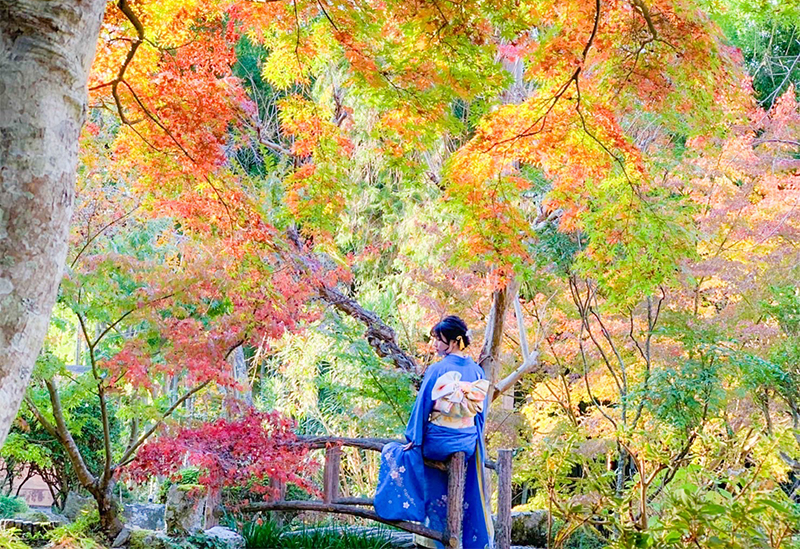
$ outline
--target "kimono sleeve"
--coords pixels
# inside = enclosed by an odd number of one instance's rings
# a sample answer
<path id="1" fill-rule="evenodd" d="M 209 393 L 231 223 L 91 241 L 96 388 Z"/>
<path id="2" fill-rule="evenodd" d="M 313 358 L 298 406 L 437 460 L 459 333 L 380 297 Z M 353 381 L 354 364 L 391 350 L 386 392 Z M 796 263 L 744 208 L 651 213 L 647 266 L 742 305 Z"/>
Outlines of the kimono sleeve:
<path id="1" fill-rule="evenodd" d="M 433 408 L 433 402 L 431 399 L 431 394 L 436 381 L 438 368 L 431 366 L 424 378 L 413 407 L 405 433 L 407 442 L 412 442 L 414 447 L 422 445 L 425 426 Z"/>

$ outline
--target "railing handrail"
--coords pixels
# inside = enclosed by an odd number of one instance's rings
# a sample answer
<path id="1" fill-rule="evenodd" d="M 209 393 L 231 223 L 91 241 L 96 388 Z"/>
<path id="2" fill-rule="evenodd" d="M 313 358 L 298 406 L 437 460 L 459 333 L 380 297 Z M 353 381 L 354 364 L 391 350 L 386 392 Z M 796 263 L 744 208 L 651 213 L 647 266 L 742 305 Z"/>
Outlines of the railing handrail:
<path id="1" fill-rule="evenodd" d="M 362 507 L 372 505 L 374 500 L 339 496 L 342 447 L 353 447 L 367 450 L 380 451 L 388 442 L 401 442 L 393 439 L 371 438 L 363 439 L 329 436 L 301 436 L 294 444 L 313 449 L 325 449 L 325 465 L 323 476 L 323 500 L 299 501 L 285 501 L 285 484 L 279 483 L 280 499 L 276 501 L 251 503 L 238 509 L 245 512 L 303 510 L 348 514 L 396 526 L 408 532 L 416 533 L 441 542 L 451 549 L 462 549 L 462 525 L 464 517 L 464 496 L 467 464 L 465 452 L 456 452 L 445 462 L 425 460 L 425 465 L 448 471 L 447 508 L 447 518 L 444 532 L 437 531 L 416 523 L 382 519 L 375 511 Z M 495 532 L 496 548 L 501 549 L 510 549 L 512 450 L 500 449 L 497 462 L 485 463 L 498 474 L 498 527 Z"/>
<path id="2" fill-rule="evenodd" d="M 405 442 L 399 439 L 379 438 L 354 438 L 331 436 L 297 436 L 297 444 L 313 449 L 322 449 L 331 444 L 336 444 L 345 447 L 353 447 L 366 450 L 381 451 L 386 444 L 393 442 L 404 444 Z M 496 462 L 487 458 L 483 464 L 489 469 L 496 470 Z M 426 464 L 442 470 L 446 470 L 446 466 L 436 465 L 443 463 L 426 460 Z"/>

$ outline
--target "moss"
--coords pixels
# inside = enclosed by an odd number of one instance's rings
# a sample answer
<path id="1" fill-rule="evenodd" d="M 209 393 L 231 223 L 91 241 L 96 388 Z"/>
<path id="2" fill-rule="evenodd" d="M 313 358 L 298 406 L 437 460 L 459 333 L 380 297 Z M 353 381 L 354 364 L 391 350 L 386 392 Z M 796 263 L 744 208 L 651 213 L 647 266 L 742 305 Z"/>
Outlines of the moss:
<path id="1" fill-rule="evenodd" d="M 163 532 L 141 529 L 132 529 L 129 541 L 129 549 L 193 549 L 214 547 L 213 541 L 202 534 L 198 534 L 187 539 L 167 536 Z"/>
<path id="2" fill-rule="evenodd" d="M 205 492 L 205 486 L 200 484 L 179 484 L 176 489 L 187 492 L 195 490 Z"/>

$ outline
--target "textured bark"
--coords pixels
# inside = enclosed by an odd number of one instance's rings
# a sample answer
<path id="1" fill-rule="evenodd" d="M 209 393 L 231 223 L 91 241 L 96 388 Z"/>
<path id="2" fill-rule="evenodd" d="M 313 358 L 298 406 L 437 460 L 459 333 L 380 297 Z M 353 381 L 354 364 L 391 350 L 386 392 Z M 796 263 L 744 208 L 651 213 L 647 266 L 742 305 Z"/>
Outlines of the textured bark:
<path id="1" fill-rule="evenodd" d="M 392 360 L 398 368 L 410 373 L 419 373 L 419 368 L 413 357 L 405 352 L 399 347 L 394 330 L 386 324 L 377 314 L 364 308 L 356 301 L 331 288 L 322 285 L 318 291 L 321 298 L 342 312 L 362 322 L 367 327 L 365 337 L 378 356 Z"/>
<path id="2" fill-rule="evenodd" d="M 397 367 L 412 374 L 420 374 L 420 369 L 414 357 L 402 350 L 397 342 L 395 331 L 383 321 L 377 314 L 362 307 L 356 300 L 345 295 L 321 282 L 316 288 L 320 298 L 342 312 L 358 320 L 366 326 L 365 338 L 378 356 L 392 360 Z M 306 251 L 301 241 L 299 233 L 294 229 L 290 229 L 286 235 L 294 248 L 291 258 L 301 269 L 312 272 L 321 270 L 320 260 Z M 419 387 L 419 378 L 414 382 Z"/>
<path id="3" fill-rule="evenodd" d="M 495 532 L 495 545 L 496 549 L 510 549 L 511 545 L 511 519 L 512 497 L 512 450 L 506 449 L 500 449 L 498 452 L 497 468 L 498 472 L 498 489 L 497 518 Z"/>
<path id="4" fill-rule="evenodd" d="M 484 369 L 487 378 L 493 385 L 497 382 L 499 375 L 499 358 L 503 335 L 506 312 L 516 294 L 518 287 L 517 282 L 512 280 L 504 287 L 494 291 L 492 305 L 484 336 L 484 340 L 478 362 Z"/>
<path id="5" fill-rule="evenodd" d="M 4 441 L 23 395 L 46 332 L 66 256 L 68 229 L 73 207 L 79 132 L 85 116 L 87 96 L 86 86 L 105 4 L 105 0 L 0 0 L 0 404 L 0 446 Z"/>
<path id="6" fill-rule="evenodd" d="M 466 470 L 466 458 L 464 452 L 457 452 L 450 457 L 449 464 L 447 502 L 447 517 L 445 539 L 446 547 L 453 549 L 463 549 L 463 541 L 464 500 L 465 492 Z"/>

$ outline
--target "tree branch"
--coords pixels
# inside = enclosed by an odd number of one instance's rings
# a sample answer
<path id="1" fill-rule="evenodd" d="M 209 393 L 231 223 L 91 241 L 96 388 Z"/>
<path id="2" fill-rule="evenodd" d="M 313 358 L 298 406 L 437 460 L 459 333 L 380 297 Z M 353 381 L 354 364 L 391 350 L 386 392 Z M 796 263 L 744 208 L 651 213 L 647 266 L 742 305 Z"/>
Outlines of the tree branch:
<path id="1" fill-rule="evenodd" d="M 645 20 L 649 31 L 651 35 L 652 39 L 656 39 L 658 35 L 653 22 L 652 16 L 647 5 L 645 4 L 643 0 L 631 0 L 640 13 Z"/>
<path id="2" fill-rule="evenodd" d="M 138 449 L 175 410 L 184 402 L 189 398 L 210 384 L 211 380 L 208 380 L 186 393 L 181 397 L 166 411 L 162 414 L 161 418 L 136 440 L 136 442 L 129 446 L 119 461 L 116 467 L 121 467 L 128 464 L 132 459 L 133 455 Z"/>
<path id="3" fill-rule="evenodd" d="M 61 441 L 73 467 L 77 476 L 84 488 L 96 487 L 97 481 L 86 465 L 80 452 L 66 424 L 63 414 L 63 410 L 58 393 L 52 378 L 44 381 L 49 394 L 57 429 L 58 437 Z"/>
<path id="4" fill-rule="evenodd" d="M 490 383 L 494 384 L 497 377 L 497 367 L 502 341 L 506 311 L 511 300 L 509 296 L 516 295 L 518 284 L 513 278 L 504 287 L 494 291 L 492 304 L 484 335 L 484 339 L 477 363 L 483 368 Z"/>
<path id="5" fill-rule="evenodd" d="M 36 419 L 48 433 L 56 439 L 61 440 L 61 438 L 55 426 L 48 420 L 44 416 L 29 396 L 25 395 L 24 400 L 29 408 Z"/>
<path id="6" fill-rule="evenodd" d="M 531 372 L 540 367 L 541 363 L 538 351 L 535 351 L 530 354 L 516 370 L 495 384 L 494 391 L 491 400 L 493 401 L 511 387 L 526 374 Z"/>
<path id="7" fill-rule="evenodd" d="M 358 320 L 366 326 L 365 337 L 378 356 L 388 358 L 394 362 L 397 367 L 404 371 L 414 374 L 422 373 L 415 359 L 399 347 L 394 330 L 389 326 L 375 313 L 364 308 L 354 299 L 347 296 L 319 281 L 316 285 L 317 292 L 320 298 L 333 306 L 340 311 Z M 291 257 L 304 270 L 312 274 L 321 269 L 318 260 L 305 253 L 299 235 L 295 229 L 290 229 L 288 233 L 289 240 L 295 250 Z"/>

